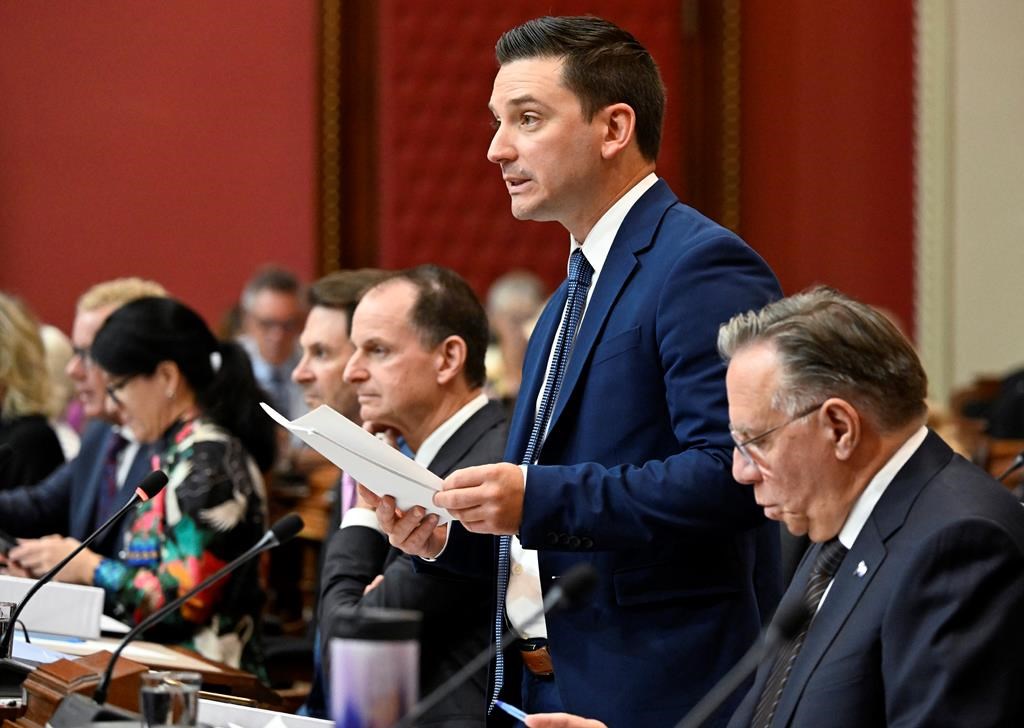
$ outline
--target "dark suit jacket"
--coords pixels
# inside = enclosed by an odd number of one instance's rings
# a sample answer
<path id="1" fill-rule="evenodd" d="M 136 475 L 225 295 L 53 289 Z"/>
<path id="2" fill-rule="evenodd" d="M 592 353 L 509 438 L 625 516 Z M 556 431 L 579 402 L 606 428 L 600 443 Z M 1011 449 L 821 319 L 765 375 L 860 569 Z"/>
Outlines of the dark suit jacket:
<path id="1" fill-rule="evenodd" d="M 345 618 L 338 610 L 358 605 L 419 610 L 423 613 L 421 644 L 420 694 L 425 695 L 453 674 L 488 645 L 492 631 L 494 584 L 452 575 L 419 573 L 413 570 L 411 558 L 390 547 L 382 535 L 370 528 L 350 527 L 335 531 L 332 535 L 323 570 L 320 613 L 322 632 L 328 640 L 339 619 Z M 491 402 L 470 418 L 442 447 L 428 468 L 442 478 L 459 468 L 499 461 L 505 445 L 507 430 L 505 411 L 499 403 Z M 426 715 L 417 725 L 460 726 L 483 726 L 486 720 L 488 675 L 485 669 Z M 381 572 L 385 580 L 364 597 L 363 589 Z"/>
<path id="2" fill-rule="evenodd" d="M 781 594 L 777 526 L 766 523 L 749 487 L 732 481 L 724 365 L 716 350 L 718 326 L 737 313 L 760 307 L 781 295 L 776 279 L 763 260 L 736 236 L 681 203 L 661 180 L 632 207 L 617 234 L 587 307 L 537 466 L 529 467 L 520 535 L 524 547 L 537 549 L 543 587 L 581 561 L 594 565 L 600 577 L 595 593 L 584 609 L 549 615 L 548 629 L 557 687 L 568 711 L 598 718 L 612 726 L 671 725 L 689 710 L 750 645 Z M 517 463 L 525 451 L 552 344 L 566 299 L 564 284 L 543 311 L 529 343 L 506 459 Z M 456 548 L 447 560 L 452 569 L 471 569 L 472 549 Z M 456 527 L 449 547 L 474 540 Z"/>
<path id="3" fill-rule="evenodd" d="M 8 456 L 0 459 L 0 489 L 8 489 L 19 484 L 31 485 L 38 483 L 65 462 L 63 451 L 55 432 L 44 416 L 36 414 L 16 417 L 9 419 L 0 418 L 0 445 L 8 445 L 10 449 Z"/>
<path id="4" fill-rule="evenodd" d="M 841 565 L 798 656 L 776 712 L 773 726 L 848 728 L 871 726 L 1024 726 L 1024 559 L 1024 509 L 999 484 L 952 452 L 933 432 L 929 436 L 888 487 Z M 729 726 L 748 726 L 768 672 L 767 660 Z M 801 596 L 820 546 L 810 548 L 779 608 Z"/>
<path id="5" fill-rule="evenodd" d="M 83 540 L 98 527 L 95 512 L 104 473 L 104 461 L 113 433 L 110 424 L 94 420 L 83 434 L 79 456 L 60 467 L 39 484 L 0 491 L 0 528 L 17 537 L 34 538 L 56 533 Z M 137 484 L 151 469 L 149 447 L 142 446 L 130 467 L 125 485 L 118 492 L 117 507 L 126 503 L 133 493 Z M 115 557 L 122 541 L 122 530 L 130 519 L 124 519 L 93 543 L 92 550 L 106 557 Z"/>

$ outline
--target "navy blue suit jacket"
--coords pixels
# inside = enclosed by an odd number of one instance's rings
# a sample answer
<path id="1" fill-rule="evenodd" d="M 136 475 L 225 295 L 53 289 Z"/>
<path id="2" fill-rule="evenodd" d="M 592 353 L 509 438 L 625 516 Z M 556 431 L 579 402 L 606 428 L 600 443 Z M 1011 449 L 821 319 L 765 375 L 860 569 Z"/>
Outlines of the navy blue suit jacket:
<path id="1" fill-rule="evenodd" d="M 716 351 L 717 328 L 736 313 L 759 308 L 782 294 L 766 262 L 736 236 L 681 203 L 661 180 L 632 207 L 617 234 L 588 304 L 538 462 L 528 470 L 520 537 L 524 547 L 537 549 L 543 588 L 580 561 L 594 565 L 601 579 L 584 608 L 548 616 L 549 640 L 558 689 L 568 711 L 598 718 L 612 726 L 671 725 L 689 710 L 750 645 L 781 594 L 777 526 L 765 522 L 749 488 L 732 481 L 724 365 Z M 533 421 L 536 400 L 566 298 L 564 283 L 543 311 L 528 346 L 520 395 L 510 428 L 506 460 L 517 463 L 523 455 Z M 469 554 L 470 536 L 454 527 L 443 560 Z"/>
<path id="2" fill-rule="evenodd" d="M 954 453 L 932 432 L 929 436 L 888 487 L 837 572 L 797 658 L 775 714 L 772 726 L 850 728 L 866 726 L 1024 726 L 1024 619 L 1024 509 L 1005 489 Z M 766 660 L 729 727 L 748 726 L 771 664 Z M 812 547 L 800 565 L 780 609 L 802 595 L 819 546 Z"/>
<path id="3" fill-rule="evenodd" d="M 0 528 L 16 537 L 35 538 L 51 534 L 60 534 L 83 540 L 98 527 L 95 512 L 104 473 L 104 461 L 113 433 L 110 424 L 94 420 L 83 434 L 80 451 L 77 457 L 61 466 L 46 479 L 35 485 L 18 487 L 0 492 Z M 126 503 L 143 477 L 151 470 L 148 447 L 142 446 L 130 467 L 125 485 L 117 494 L 117 507 Z M 123 519 L 121 524 L 115 525 L 93 543 L 92 550 L 106 557 L 115 557 L 121 543 L 121 531 L 128 519 Z"/>

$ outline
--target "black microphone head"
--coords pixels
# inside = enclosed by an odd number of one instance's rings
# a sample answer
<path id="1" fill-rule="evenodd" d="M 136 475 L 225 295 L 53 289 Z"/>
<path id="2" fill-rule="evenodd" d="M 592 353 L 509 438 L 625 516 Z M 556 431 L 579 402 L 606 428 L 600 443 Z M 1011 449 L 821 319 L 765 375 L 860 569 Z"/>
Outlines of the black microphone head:
<path id="1" fill-rule="evenodd" d="M 588 563 L 580 563 L 570 569 L 559 579 L 558 584 L 562 591 L 562 595 L 559 604 L 559 608 L 569 608 L 575 606 L 593 590 L 597 582 L 597 573 L 594 567 Z"/>
<path id="2" fill-rule="evenodd" d="M 290 513 L 277 521 L 270 529 L 278 543 L 282 544 L 294 538 L 304 527 L 304 523 L 301 517 L 295 513 Z"/>
<path id="3" fill-rule="evenodd" d="M 0 444 L 0 465 L 2 465 L 12 456 L 13 452 L 13 448 L 8 444 Z"/>
<path id="4" fill-rule="evenodd" d="M 155 470 L 143 478 L 136 490 L 142 500 L 146 501 L 158 494 L 164 488 L 168 481 L 168 476 L 161 470 Z"/>
<path id="5" fill-rule="evenodd" d="M 809 608 L 801 598 L 780 607 L 774 616 L 771 623 L 771 630 L 774 634 L 773 639 L 780 642 L 788 642 L 796 638 L 811 616 Z"/>

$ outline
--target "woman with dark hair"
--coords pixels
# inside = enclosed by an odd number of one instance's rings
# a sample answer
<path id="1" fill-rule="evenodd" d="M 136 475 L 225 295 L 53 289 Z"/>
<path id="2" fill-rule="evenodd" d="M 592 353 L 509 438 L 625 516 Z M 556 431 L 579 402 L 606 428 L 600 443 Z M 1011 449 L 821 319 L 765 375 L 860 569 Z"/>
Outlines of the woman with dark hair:
<path id="1" fill-rule="evenodd" d="M 271 467 L 275 444 L 273 424 L 257 406 L 263 396 L 255 383 L 247 357 L 237 344 L 218 342 L 199 315 L 175 299 L 143 298 L 122 306 L 106 320 L 91 346 L 91 359 L 108 374 L 108 406 L 117 407 L 125 427 L 142 443 L 154 443 L 154 466 L 167 472 L 169 484 L 158 496 L 137 507 L 119 559 L 104 559 L 95 554 L 76 558 L 58 578 L 102 587 L 106 592 L 106 611 L 118 618 L 135 623 L 195 585 L 253 545 L 266 530 L 266 501 L 261 473 Z M 158 641 L 187 645 L 208 657 L 251 670 L 259 670 L 258 623 L 261 601 L 257 562 L 252 562 L 198 595 L 147 634 Z"/>

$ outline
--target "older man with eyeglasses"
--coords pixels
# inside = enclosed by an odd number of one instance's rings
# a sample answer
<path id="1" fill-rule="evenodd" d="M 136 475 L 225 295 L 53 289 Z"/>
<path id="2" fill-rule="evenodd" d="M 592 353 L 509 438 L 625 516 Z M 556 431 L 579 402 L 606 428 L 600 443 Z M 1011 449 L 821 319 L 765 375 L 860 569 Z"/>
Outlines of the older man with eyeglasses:
<path id="1" fill-rule="evenodd" d="M 1024 619 L 1024 510 L 1005 488 L 954 452 L 925 425 L 927 378 L 913 347 L 884 315 L 829 288 L 819 288 L 735 317 L 719 331 L 719 350 L 726 360 L 730 426 L 734 439 L 733 476 L 751 487 L 766 515 L 813 542 L 780 604 L 779 615 L 793 615 L 795 636 L 763 659 L 753 685 L 730 722 L 729 727 L 848 728 L 896 726 L 1024 726 Z M 566 715 L 540 715 L 527 718 L 529 728 L 594 728 L 597 723 Z"/>
<path id="2" fill-rule="evenodd" d="M 73 383 L 76 396 L 89 422 L 83 435 L 79 454 L 37 485 L 14 487 L 0 492 L 0 529 L 19 539 L 18 545 L 9 552 L 5 567 L 9 573 L 24 576 L 38 576 L 51 568 L 127 501 L 136 485 L 150 470 L 148 449 L 139 445 L 130 432 L 120 427 L 117 413 L 107 405 L 109 381 L 102 371 L 91 363 L 90 349 L 94 336 L 110 314 L 128 302 L 147 296 L 165 296 L 167 291 L 157 283 L 137 278 L 122 278 L 96 284 L 79 298 L 72 328 L 73 355 L 66 370 Z M 105 556 L 114 556 L 120 543 L 120 529 L 112 528 L 93 543 L 92 550 Z"/>

